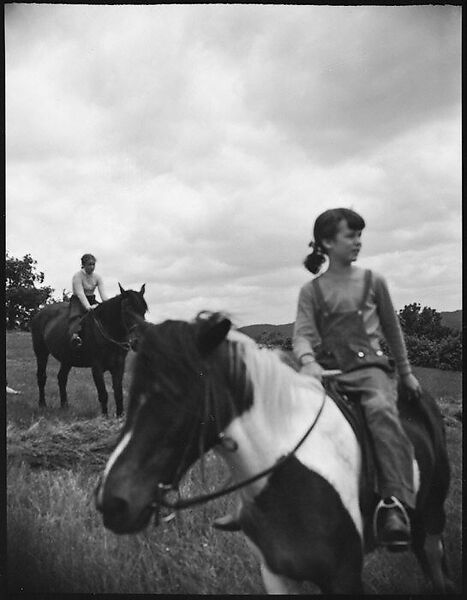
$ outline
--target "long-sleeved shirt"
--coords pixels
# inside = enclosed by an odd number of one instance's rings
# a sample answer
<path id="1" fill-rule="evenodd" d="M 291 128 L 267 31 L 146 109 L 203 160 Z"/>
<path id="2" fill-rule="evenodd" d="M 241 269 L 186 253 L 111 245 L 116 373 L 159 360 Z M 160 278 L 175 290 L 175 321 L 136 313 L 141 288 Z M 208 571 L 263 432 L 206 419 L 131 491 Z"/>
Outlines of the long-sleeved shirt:
<path id="1" fill-rule="evenodd" d="M 80 300 L 82 304 L 87 310 L 91 307 L 87 297 L 94 294 L 96 287 L 98 288 L 101 299 L 104 301 L 108 299 L 104 289 L 102 277 L 94 272 L 89 275 L 82 269 L 72 277 L 72 291 Z"/>
<path id="2" fill-rule="evenodd" d="M 376 350 L 380 349 L 380 339 L 385 338 L 396 364 L 396 368 L 401 376 L 412 372 L 403 335 L 389 292 L 387 284 L 383 276 L 372 271 L 372 283 L 362 314 L 364 325 L 372 347 Z M 348 275 L 337 275 L 328 271 L 319 276 L 320 287 L 326 304 L 330 313 L 357 310 L 362 299 L 364 284 L 364 270 L 354 265 Z M 293 348 L 298 361 L 305 353 L 315 357 L 315 350 L 322 343 L 318 327 L 320 309 L 313 288 L 311 280 L 302 286 L 299 294 L 298 305 L 293 337 Z"/>

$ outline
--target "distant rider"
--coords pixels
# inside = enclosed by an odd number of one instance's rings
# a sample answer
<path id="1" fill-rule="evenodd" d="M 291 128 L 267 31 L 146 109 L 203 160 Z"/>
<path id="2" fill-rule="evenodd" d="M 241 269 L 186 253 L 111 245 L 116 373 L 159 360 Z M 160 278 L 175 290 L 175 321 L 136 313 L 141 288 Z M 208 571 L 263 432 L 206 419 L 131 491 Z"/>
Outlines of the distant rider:
<path id="1" fill-rule="evenodd" d="M 73 294 L 70 300 L 69 323 L 69 334 L 72 347 L 79 348 L 82 344 L 80 333 L 82 316 L 93 309 L 98 305 L 95 295 L 95 291 L 97 286 L 102 301 L 109 299 L 104 290 L 102 277 L 95 272 L 96 259 L 92 254 L 86 253 L 81 258 L 81 269 L 72 277 L 72 290 Z"/>

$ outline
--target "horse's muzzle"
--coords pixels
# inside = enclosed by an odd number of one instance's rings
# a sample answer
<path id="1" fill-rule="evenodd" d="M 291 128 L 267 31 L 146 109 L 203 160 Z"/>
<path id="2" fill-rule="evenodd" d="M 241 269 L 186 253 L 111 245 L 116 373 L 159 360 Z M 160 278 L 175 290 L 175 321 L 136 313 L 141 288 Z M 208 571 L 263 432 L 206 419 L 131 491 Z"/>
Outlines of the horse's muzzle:
<path id="1" fill-rule="evenodd" d="M 122 495 L 110 492 L 106 490 L 101 477 L 94 491 L 96 509 L 102 514 L 104 526 L 117 534 L 134 533 L 142 530 L 147 526 L 154 511 L 155 507 L 154 503 L 141 507 L 132 507 L 130 501 Z"/>

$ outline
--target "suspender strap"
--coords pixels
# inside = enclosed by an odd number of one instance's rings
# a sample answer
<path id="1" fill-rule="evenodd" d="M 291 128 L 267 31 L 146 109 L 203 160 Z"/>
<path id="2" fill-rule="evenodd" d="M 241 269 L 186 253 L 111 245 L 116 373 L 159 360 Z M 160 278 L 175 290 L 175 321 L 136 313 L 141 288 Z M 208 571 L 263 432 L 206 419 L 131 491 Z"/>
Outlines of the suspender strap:
<path id="1" fill-rule="evenodd" d="M 365 272 L 364 279 L 364 289 L 362 299 L 359 308 L 359 310 L 363 310 L 365 304 L 368 296 L 369 294 L 372 278 L 372 274 L 371 270 L 367 269 Z"/>
<path id="2" fill-rule="evenodd" d="M 312 282 L 313 290 L 318 304 L 321 312 L 325 314 L 329 313 L 329 310 L 326 304 L 321 288 L 319 284 L 319 279 L 317 276 Z M 364 288 L 362 298 L 358 309 L 363 310 L 368 296 L 369 294 L 372 281 L 372 274 L 371 270 L 367 269 L 364 275 Z"/>
<path id="3" fill-rule="evenodd" d="M 320 310 L 323 315 L 327 314 L 329 311 L 324 299 L 324 298 L 318 279 L 320 278 L 316 277 L 312 282 L 313 290 L 315 294 L 319 307 Z"/>

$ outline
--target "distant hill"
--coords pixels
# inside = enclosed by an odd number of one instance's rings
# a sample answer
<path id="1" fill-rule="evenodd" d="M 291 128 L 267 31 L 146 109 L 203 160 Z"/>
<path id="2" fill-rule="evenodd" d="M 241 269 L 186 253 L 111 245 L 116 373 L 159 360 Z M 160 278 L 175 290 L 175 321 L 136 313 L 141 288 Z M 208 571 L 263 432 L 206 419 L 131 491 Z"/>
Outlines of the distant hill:
<path id="1" fill-rule="evenodd" d="M 462 330 L 462 310 L 455 310 L 457 311 L 445 312 L 441 312 L 442 322 L 443 325 L 455 330 Z"/>
<path id="2" fill-rule="evenodd" d="M 266 324 L 250 325 L 239 328 L 239 330 L 252 338 L 256 340 L 264 333 L 269 334 L 273 332 L 278 333 L 284 338 L 291 337 L 293 332 L 293 323 L 288 324 L 278 325 Z"/>
<path id="3" fill-rule="evenodd" d="M 288 324 L 277 325 L 269 324 L 260 324 L 250 325 L 239 328 L 240 331 L 256 340 L 263 334 L 278 333 L 284 338 L 292 337 L 294 323 L 290 323 Z M 457 311 L 445 312 L 440 312 L 442 320 L 442 325 L 446 326 L 454 330 L 461 330 L 462 326 L 462 310 L 455 310 Z"/>

